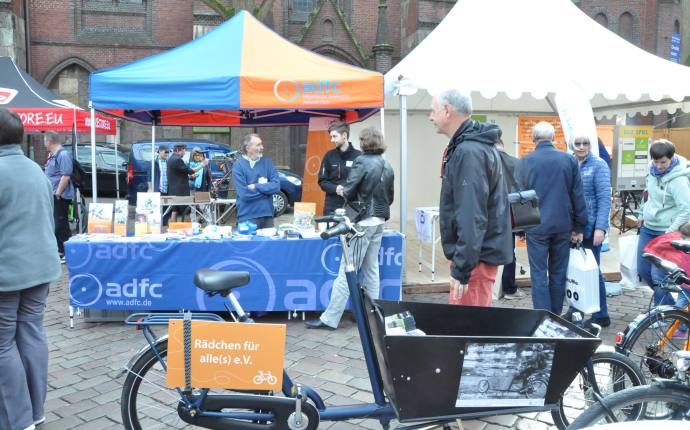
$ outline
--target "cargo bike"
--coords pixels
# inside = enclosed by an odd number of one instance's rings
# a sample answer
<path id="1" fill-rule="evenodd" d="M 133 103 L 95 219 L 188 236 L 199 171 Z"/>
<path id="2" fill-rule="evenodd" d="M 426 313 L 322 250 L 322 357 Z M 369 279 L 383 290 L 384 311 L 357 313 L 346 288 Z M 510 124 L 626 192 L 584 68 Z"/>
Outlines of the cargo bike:
<path id="1" fill-rule="evenodd" d="M 357 284 L 356 272 L 349 258 L 349 247 L 361 235 L 346 216 L 330 216 L 317 221 L 338 223 L 320 236 L 324 239 L 339 236 L 351 299 L 374 401 L 362 404 L 327 406 L 316 390 L 292 380 L 283 370 L 282 392 L 222 390 L 186 386 L 170 389 L 164 384 L 167 365 L 168 337 L 155 335 L 153 328 L 177 320 L 224 321 L 218 314 L 203 313 L 133 314 L 125 322 L 142 330 L 148 344 L 134 355 L 125 368 L 126 375 L 121 400 L 122 419 L 126 429 L 175 428 L 310 430 L 318 428 L 319 422 L 376 419 L 385 430 L 393 424 L 401 429 L 423 428 L 431 425 L 444 426 L 458 419 L 470 419 L 494 415 L 557 410 L 562 395 L 586 364 L 601 342 L 597 337 L 549 312 L 524 309 L 488 308 L 396 301 L 370 300 Z M 232 291 L 249 283 L 248 272 L 231 272 L 202 269 L 195 274 L 194 284 L 208 294 L 224 296 L 231 315 L 239 322 L 252 323 Z M 490 371 L 508 378 L 516 378 L 507 368 L 517 368 L 520 362 L 533 360 L 538 354 L 539 359 L 533 373 L 539 377 L 532 384 L 539 389 L 524 390 L 517 384 L 501 390 L 478 386 L 475 376 Z M 417 328 L 426 334 L 420 336 L 387 333 L 386 324 L 390 317 L 401 314 L 411 315 Z"/>

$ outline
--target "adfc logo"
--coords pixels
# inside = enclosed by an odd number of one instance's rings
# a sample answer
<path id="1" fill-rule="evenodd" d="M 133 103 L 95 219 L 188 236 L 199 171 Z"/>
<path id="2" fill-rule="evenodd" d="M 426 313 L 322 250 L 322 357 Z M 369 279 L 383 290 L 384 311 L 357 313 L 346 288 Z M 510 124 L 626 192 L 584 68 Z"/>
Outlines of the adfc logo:
<path id="1" fill-rule="evenodd" d="M 339 87 L 343 83 L 338 81 L 333 82 L 325 80 L 317 81 L 299 81 L 291 79 L 279 79 L 274 85 L 274 94 L 278 100 L 286 103 L 295 102 L 299 97 L 312 96 L 309 98 L 326 99 L 329 94 L 335 94 L 343 92 Z"/>

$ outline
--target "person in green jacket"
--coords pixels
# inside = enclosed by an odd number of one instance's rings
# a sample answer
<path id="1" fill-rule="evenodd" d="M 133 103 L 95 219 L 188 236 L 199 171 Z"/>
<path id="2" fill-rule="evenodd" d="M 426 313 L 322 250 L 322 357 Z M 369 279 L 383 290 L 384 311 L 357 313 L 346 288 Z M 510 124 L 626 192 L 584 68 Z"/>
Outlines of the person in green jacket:
<path id="1" fill-rule="evenodd" d="M 646 259 L 642 258 L 643 251 L 648 242 L 657 236 L 675 231 L 690 220 L 690 165 L 687 159 L 675 153 L 675 147 L 672 142 L 665 139 L 660 139 L 653 142 L 650 148 L 651 163 L 649 173 L 646 179 L 646 197 L 639 211 L 640 236 L 638 240 L 637 260 L 638 274 L 648 285 L 655 289 L 655 305 L 672 303 L 672 297 L 662 290 L 655 287 L 661 283 L 665 275 L 662 271 L 652 266 Z"/>

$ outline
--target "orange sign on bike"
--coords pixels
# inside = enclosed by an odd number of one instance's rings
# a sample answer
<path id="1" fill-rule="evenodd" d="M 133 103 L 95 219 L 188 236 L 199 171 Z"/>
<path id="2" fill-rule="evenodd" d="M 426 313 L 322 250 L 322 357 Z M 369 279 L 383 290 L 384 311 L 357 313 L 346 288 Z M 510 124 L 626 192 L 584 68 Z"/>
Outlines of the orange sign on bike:
<path id="1" fill-rule="evenodd" d="M 254 324 L 204 321 L 192 321 L 191 340 L 191 386 L 197 388 L 217 388 L 255 390 L 279 390 L 282 385 L 285 346 L 286 326 L 282 324 Z M 169 324 L 168 355 L 168 365 L 166 386 L 170 388 L 185 386 L 183 320 L 171 320 Z"/>

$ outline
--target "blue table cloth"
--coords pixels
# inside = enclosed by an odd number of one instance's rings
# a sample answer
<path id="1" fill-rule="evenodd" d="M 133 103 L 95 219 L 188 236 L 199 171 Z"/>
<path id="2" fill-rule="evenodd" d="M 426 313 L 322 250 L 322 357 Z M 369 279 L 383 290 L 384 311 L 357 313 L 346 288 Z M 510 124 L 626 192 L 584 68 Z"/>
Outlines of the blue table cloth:
<path id="1" fill-rule="evenodd" d="M 338 239 L 271 240 L 257 237 L 250 241 L 224 240 L 171 240 L 159 242 L 107 241 L 68 241 L 65 245 L 67 266 L 70 277 L 70 304 L 75 307 L 114 310 L 224 310 L 223 298 L 207 296 L 193 284 L 194 272 L 201 268 L 248 271 L 251 278 L 250 284 L 233 290 L 246 311 L 310 311 L 323 310 L 328 304 L 333 282 L 337 274 L 342 253 Z M 381 298 L 393 300 L 400 299 L 403 237 L 400 233 L 385 233 L 382 241 L 380 260 Z"/>

